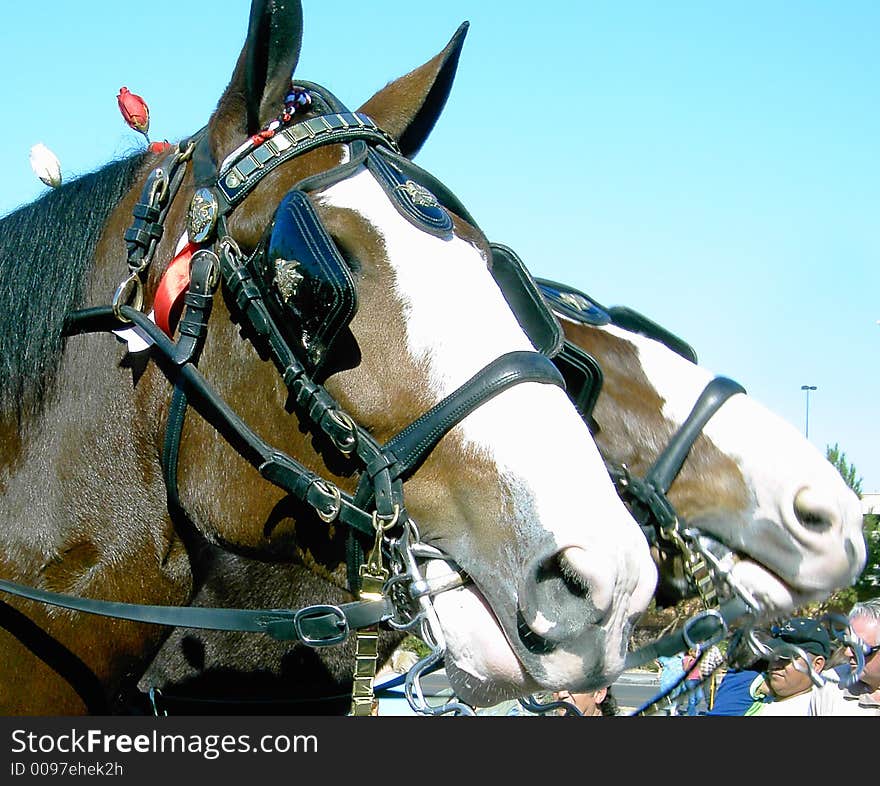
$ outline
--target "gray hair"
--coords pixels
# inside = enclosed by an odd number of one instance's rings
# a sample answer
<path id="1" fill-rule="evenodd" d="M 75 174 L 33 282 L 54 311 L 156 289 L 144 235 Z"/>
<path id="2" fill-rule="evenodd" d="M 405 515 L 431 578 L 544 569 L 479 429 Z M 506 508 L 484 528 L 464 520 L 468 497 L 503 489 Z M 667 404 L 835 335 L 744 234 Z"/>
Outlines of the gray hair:
<path id="1" fill-rule="evenodd" d="M 865 601 L 855 603 L 848 615 L 851 621 L 857 617 L 863 617 L 872 619 L 876 621 L 880 621 L 880 597 L 869 599 Z"/>

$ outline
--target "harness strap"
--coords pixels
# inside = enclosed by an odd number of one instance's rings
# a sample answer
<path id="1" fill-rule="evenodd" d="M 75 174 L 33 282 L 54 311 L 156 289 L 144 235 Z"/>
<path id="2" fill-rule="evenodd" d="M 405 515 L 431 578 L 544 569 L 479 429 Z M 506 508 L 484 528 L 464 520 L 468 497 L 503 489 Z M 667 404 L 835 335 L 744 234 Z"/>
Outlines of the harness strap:
<path id="1" fill-rule="evenodd" d="M 267 444 L 229 407 L 191 362 L 178 367 L 169 368 L 161 364 L 162 369 L 171 382 L 184 388 L 190 404 L 250 463 L 268 480 L 299 499 L 306 502 L 322 514 L 336 518 L 368 535 L 374 534 L 371 514 L 355 506 L 351 499 L 328 484 L 293 458 Z M 71 314 L 65 326 L 65 335 L 94 332 L 107 332 L 119 326 L 112 305 L 81 310 Z M 153 340 L 156 350 L 168 358 L 175 358 L 176 344 L 143 313 L 129 306 L 121 306 L 120 311 L 124 317 L 134 323 Z"/>
<path id="2" fill-rule="evenodd" d="M 157 167 L 151 172 L 146 181 L 139 200 L 133 210 L 134 221 L 124 235 L 127 246 L 129 268 L 132 273 L 142 272 L 149 264 L 156 248 L 164 233 L 164 223 L 174 198 L 182 183 L 185 173 L 184 163 L 192 153 L 192 148 L 204 135 L 206 129 L 202 129 L 188 140 L 181 142 L 176 151 L 164 157 Z"/>
<path id="3" fill-rule="evenodd" d="M 564 389 L 565 383 L 558 369 L 546 356 L 534 351 L 517 351 L 504 354 L 489 364 L 456 390 L 390 440 L 383 448 L 383 458 L 393 461 L 393 478 L 404 478 L 410 475 L 417 469 L 440 440 L 455 426 L 484 403 L 513 386 L 527 382 L 555 385 Z"/>
<path id="4" fill-rule="evenodd" d="M 691 447 L 710 419 L 729 398 L 736 394 L 746 394 L 745 388 L 734 380 L 720 376 L 714 378 L 704 389 L 687 418 L 677 431 L 646 476 L 646 480 L 666 493 L 680 470 Z"/>
<path id="5" fill-rule="evenodd" d="M 189 288 L 184 297 L 185 310 L 180 321 L 180 338 L 177 343 L 173 359 L 177 366 L 196 362 L 201 352 L 207 333 L 207 323 L 219 272 L 219 262 L 212 252 L 201 250 L 192 255 Z M 180 501 L 177 482 L 179 450 L 188 401 L 185 388 L 175 383 L 165 431 L 162 460 L 169 511 L 173 514 L 184 514 Z"/>
<path id="6" fill-rule="evenodd" d="M 299 641 L 310 647 L 333 646 L 342 643 L 348 636 L 350 631 L 384 622 L 394 615 L 389 599 L 359 601 L 338 605 L 314 605 L 295 611 L 283 609 L 232 609 L 224 608 L 159 606 L 106 601 L 47 591 L 0 579 L 0 590 L 16 596 L 81 612 L 151 624 L 215 630 L 264 633 L 279 641 Z"/>
<path id="7" fill-rule="evenodd" d="M 633 477 L 627 467 L 608 467 L 620 495 L 629 502 L 630 509 L 651 543 L 656 542 L 658 534 L 675 529 L 679 520 L 674 508 L 666 495 L 683 465 L 692 446 L 710 419 L 731 396 L 747 392 L 740 384 L 728 378 L 719 376 L 712 379 L 702 392 L 689 415 L 679 428 L 643 478 Z"/>

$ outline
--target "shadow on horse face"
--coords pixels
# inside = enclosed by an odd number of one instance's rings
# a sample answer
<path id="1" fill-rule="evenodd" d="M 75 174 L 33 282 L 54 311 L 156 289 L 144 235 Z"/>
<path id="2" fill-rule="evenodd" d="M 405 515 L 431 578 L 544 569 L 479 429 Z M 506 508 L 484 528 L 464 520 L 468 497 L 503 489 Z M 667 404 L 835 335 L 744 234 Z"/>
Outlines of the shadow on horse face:
<path id="1" fill-rule="evenodd" d="M 406 159 L 418 150 L 446 100 L 465 29 L 438 56 L 378 93 L 365 106 L 370 118 L 344 111 L 326 91 L 291 82 L 301 35 L 300 5 L 254 1 L 246 46 L 207 130 L 171 154 L 108 167 L 93 179 L 116 184 L 110 216 L 92 215 L 85 245 L 74 259 L 44 243 L 46 217 L 75 226 L 86 188 L 66 187 L 3 222 L 3 273 L 19 285 L 1 306 L 28 302 L 36 272 L 66 285 L 21 327 L 3 324 L 4 348 L 22 378 L 3 390 L 2 429 L 17 435 L 2 448 L 3 521 L 2 577 L 44 590 L 137 603 L 184 605 L 190 598 L 202 540 L 260 559 L 286 555 L 318 578 L 332 604 L 346 596 L 351 554 L 370 547 L 369 522 L 408 527 L 465 569 L 473 582 L 464 593 L 471 607 L 449 602 L 437 610 L 462 699 L 476 701 L 550 687 L 602 684 L 621 670 L 630 628 L 651 599 L 656 573 L 639 530 L 614 491 L 589 432 L 559 385 L 558 372 L 535 352 L 489 272 L 490 248 L 478 229 L 433 198 Z M 157 646 L 160 630 L 135 623 L 91 617 L 17 599 L 11 603 L 110 692 Z M 7 631 L 0 635 L 4 713 L 74 713 L 82 710 L 85 689 L 48 666 L 50 660 Z M 185 227 L 193 250 L 186 307 L 173 345 L 141 318 L 139 296 L 163 319 L 164 270 L 186 250 Z M 151 341 L 149 366 L 135 375 L 123 347 L 106 336 L 76 335 L 61 349 L 61 332 L 93 333 L 115 316 L 131 320 Z M 583 486 L 586 473 L 590 504 L 573 508 L 564 489 Z M 326 457 L 330 447 L 349 448 L 344 434 L 355 435 L 350 461 Z M 490 648 L 473 650 L 487 624 L 495 630 Z M 101 305 L 116 289 L 112 310 Z"/>

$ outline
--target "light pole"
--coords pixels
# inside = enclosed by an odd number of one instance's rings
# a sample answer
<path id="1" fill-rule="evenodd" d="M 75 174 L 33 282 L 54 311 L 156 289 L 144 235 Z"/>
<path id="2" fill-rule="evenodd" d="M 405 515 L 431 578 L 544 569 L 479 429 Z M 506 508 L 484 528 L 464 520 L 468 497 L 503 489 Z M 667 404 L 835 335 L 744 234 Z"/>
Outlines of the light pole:
<path id="1" fill-rule="evenodd" d="M 816 386 L 802 385 L 801 390 L 805 391 L 806 397 L 806 405 L 805 428 L 805 435 L 808 439 L 809 435 L 809 401 L 810 391 L 818 390 Z"/>

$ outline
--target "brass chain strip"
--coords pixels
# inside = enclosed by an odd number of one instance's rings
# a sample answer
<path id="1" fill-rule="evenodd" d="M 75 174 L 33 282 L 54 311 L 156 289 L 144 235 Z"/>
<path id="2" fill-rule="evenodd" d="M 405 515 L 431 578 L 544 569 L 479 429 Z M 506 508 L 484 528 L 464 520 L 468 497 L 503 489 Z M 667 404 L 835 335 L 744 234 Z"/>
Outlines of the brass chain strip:
<path id="1" fill-rule="evenodd" d="M 706 611 L 719 608 L 717 592 L 712 574 L 706 561 L 700 553 L 691 549 L 679 530 L 679 522 L 677 517 L 669 528 L 661 528 L 661 536 L 676 545 L 681 555 L 685 572 L 696 588 Z M 643 710 L 640 715 L 651 715 L 666 705 L 666 698 L 654 702 Z"/>
<path id="2" fill-rule="evenodd" d="M 377 668 L 379 629 L 377 624 L 356 631 L 355 663 L 350 716 L 361 717 L 374 715 L 374 682 Z M 385 531 L 396 524 L 399 516 L 399 509 L 395 506 L 395 512 L 391 520 L 383 525 L 377 513 L 373 512 L 373 524 L 376 534 L 373 547 L 364 564 L 360 566 L 359 573 L 361 581 L 360 600 L 376 601 L 384 598 L 384 586 L 389 576 L 389 570 L 383 566 L 382 547 Z"/>
<path id="3" fill-rule="evenodd" d="M 681 555 L 685 571 L 695 586 L 706 611 L 719 607 L 717 592 L 710 569 L 706 561 L 700 553 L 691 549 L 680 532 L 677 517 L 671 526 L 661 530 L 661 536 L 675 544 Z"/>

